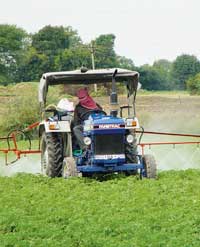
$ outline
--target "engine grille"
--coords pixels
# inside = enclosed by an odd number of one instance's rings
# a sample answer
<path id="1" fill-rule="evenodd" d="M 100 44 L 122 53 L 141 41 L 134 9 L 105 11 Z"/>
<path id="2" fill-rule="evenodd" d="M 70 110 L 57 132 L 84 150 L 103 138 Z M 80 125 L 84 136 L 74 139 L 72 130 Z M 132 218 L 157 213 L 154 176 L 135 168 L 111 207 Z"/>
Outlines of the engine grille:
<path id="1" fill-rule="evenodd" d="M 96 135 L 95 138 L 94 145 L 95 143 L 94 149 L 96 155 L 114 154 L 124 154 L 124 135 L 122 134 L 107 134 L 105 135 Z"/>

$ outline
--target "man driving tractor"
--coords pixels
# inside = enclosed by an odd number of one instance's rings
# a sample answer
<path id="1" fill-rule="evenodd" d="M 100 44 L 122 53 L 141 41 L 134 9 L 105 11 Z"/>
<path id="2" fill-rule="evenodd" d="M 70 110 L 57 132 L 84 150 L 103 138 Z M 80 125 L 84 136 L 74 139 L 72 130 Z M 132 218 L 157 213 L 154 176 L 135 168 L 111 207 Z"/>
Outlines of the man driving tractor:
<path id="1" fill-rule="evenodd" d="M 76 106 L 75 108 L 74 115 L 74 126 L 73 131 L 79 146 L 83 151 L 85 151 L 87 147 L 84 142 L 83 139 L 83 121 L 87 119 L 89 116 L 92 110 L 102 110 L 102 107 L 97 103 L 94 100 L 89 94 L 87 88 L 80 88 L 82 89 L 78 90 L 77 95 L 79 102 Z"/>

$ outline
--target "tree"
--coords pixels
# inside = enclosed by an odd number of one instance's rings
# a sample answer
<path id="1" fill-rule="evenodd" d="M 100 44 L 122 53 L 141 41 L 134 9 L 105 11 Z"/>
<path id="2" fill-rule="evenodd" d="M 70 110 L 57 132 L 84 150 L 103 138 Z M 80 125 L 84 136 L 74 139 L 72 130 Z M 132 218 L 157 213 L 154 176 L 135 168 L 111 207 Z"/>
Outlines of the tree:
<path id="1" fill-rule="evenodd" d="M 118 63 L 117 67 L 126 69 L 131 70 L 135 70 L 135 66 L 132 60 L 127 58 L 123 56 L 117 56 L 117 65 Z"/>
<path id="2" fill-rule="evenodd" d="M 189 94 L 196 95 L 194 94 L 199 95 L 200 95 L 200 73 L 196 74 L 194 77 L 190 77 L 186 82 L 187 90 L 191 93 Z"/>
<path id="3" fill-rule="evenodd" d="M 161 59 L 154 62 L 152 68 L 159 74 L 160 80 L 160 90 L 171 90 L 175 89 L 174 81 L 171 76 L 172 64 L 173 63 L 165 59 Z"/>
<path id="4" fill-rule="evenodd" d="M 172 65 L 172 75 L 179 89 L 186 89 L 186 82 L 190 77 L 194 76 L 198 73 L 200 72 L 200 63 L 196 56 L 192 55 L 183 54 L 183 55 L 178 56 Z"/>
<path id="5" fill-rule="evenodd" d="M 117 57 L 115 51 L 114 52 L 114 47 L 115 35 L 111 34 L 104 34 L 106 35 L 101 35 L 98 37 L 93 41 L 92 40 L 92 44 L 94 44 L 95 54 L 95 67 L 98 68 L 103 68 L 116 67 L 117 63 Z"/>
<path id="6" fill-rule="evenodd" d="M 51 26 L 49 25 L 44 27 L 35 34 L 32 37 L 32 45 L 38 52 L 43 53 L 48 55 L 51 54 L 55 55 L 61 52 L 65 49 L 69 49 L 72 46 L 76 45 L 80 43 L 80 39 L 78 36 L 76 31 L 73 31 L 71 27 L 55 26 Z"/>
<path id="7" fill-rule="evenodd" d="M 30 47 L 25 56 L 23 62 L 20 67 L 19 70 L 20 77 L 20 81 L 38 81 L 42 75 L 44 73 L 48 71 L 48 59 L 47 55 L 39 53 L 37 53 L 36 49 L 32 47 Z"/>
<path id="8" fill-rule="evenodd" d="M 87 46 L 86 46 L 83 45 L 76 48 L 65 49 L 63 52 L 55 57 L 55 66 L 56 70 L 61 70 L 59 71 L 66 70 L 70 70 L 79 69 L 83 66 L 88 67 L 86 68 L 91 68 L 91 55 L 89 50 Z"/>
<path id="9" fill-rule="evenodd" d="M 160 70 L 157 69 L 152 66 L 147 65 L 143 65 L 137 69 L 139 71 L 140 75 L 140 81 L 142 85 L 142 88 L 148 90 L 165 90 L 169 89 L 169 84 L 168 86 L 167 80 L 164 74 L 160 73 Z"/>
<path id="10" fill-rule="evenodd" d="M 43 67 L 47 68 L 42 72 L 46 72 L 55 70 L 64 67 L 62 64 L 62 60 L 63 54 L 66 50 L 71 48 L 73 47 L 77 47 L 81 44 L 81 40 L 76 31 L 75 31 L 70 27 L 56 26 L 52 26 L 48 25 L 43 28 L 36 33 L 37 34 L 32 35 L 32 47 L 35 49 L 38 54 L 43 55 L 46 57 L 46 63 L 45 65 L 42 61 Z M 38 66 L 40 66 L 40 60 L 35 60 L 35 62 L 39 62 Z M 58 63 L 60 60 L 61 64 L 59 65 Z"/>
<path id="11" fill-rule="evenodd" d="M 14 25 L 2 24 L 0 24 L 0 78 L 1 76 L 0 83 L 2 83 L 7 84 L 18 80 L 18 71 L 19 67 L 27 48 L 30 44 L 30 40 L 28 34 L 23 29 L 18 27 Z"/>
<path id="12" fill-rule="evenodd" d="M 166 59 L 158 59 L 160 60 L 156 60 L 153 64 L 153 67 L 159 70 L 160 70 L 170 73 L 172 68 L 172 62 L 171 62 Z"/>
<path id="13" fill-rule="evenodd" d="M 27 43 L 28 34 L 23 29 L 18 27 L 14 25 L 2 24 L 0 24 L 0 51 L 5 53 L 9 52 L 16 53 L 14 52 L 23 50 Z"/>

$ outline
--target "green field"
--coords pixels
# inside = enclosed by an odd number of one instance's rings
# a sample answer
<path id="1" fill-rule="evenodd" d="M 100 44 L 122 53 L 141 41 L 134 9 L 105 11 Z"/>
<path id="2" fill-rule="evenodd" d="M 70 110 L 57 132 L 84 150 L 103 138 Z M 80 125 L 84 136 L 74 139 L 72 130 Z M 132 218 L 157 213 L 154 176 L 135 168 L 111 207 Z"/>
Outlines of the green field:
<path id="1" fill-rule="evenodd" d="M 1 175 L 12 175 L 18 172 L 38 173 L 39 155 L 35 159 L 23 158 L 14 165 L 6 168 L 3 165 L 3 156 L 0 154 L 0 247 L 62 246 L 77 247 L 136 247 L 145 246 L 181 247 L 200 246 L 200 148 L 196 145 L 190 146 L 173 146 L 145 148 L 145 152 L 153 154 L 156 158 L 159 170 L 158 180 L 140 180 L 136 177 L 125 177 L 119 176 L 107 179 L 101 182 L 97 180 L 80 178 L 66 180 L 61 178 L 53 179 L 36 175 L 22 173 L 11 177 L 1 177 Z M 184 92 L 142 92 L 138 94 L 136 105 L 137 113 L 140 123 L 146 130 L 167 132 L 192 133 L 199 134 L 200 118 L 200 101 L 198 96 L 190 96 Z M 33 122 L 38 120 L 37 83 L 23 83 L 7 87 L 0 87 L 0 136 L 17 127 L 22 128 Z M 184 139 L 155 136 L 144 136 L 143 141 L 190 141 Z M 99 97 L 95 99 L 108 111 L 109 97 Z M 62 91 L 52 91 L 50 103 L 64 96 Z M 120 94 L 119 99 L 121 105 L 126 103 L 126 97 Z M 20 140 L 19 147 L 27 149 L 27 144 Z M 34 139 L 33 147 L 38 148 L 38 142 Z M 0 142 L 0 148 L 5 147 L 5 143 Z M 14 155 L 10 155 L 10 160 L 14 159 Z"/>
<path id="2" fill-rule="evenodd" d="M 157 180 L 139 180 L 134 177 L 120 177 L 101 182 L 96 180 L 80 178 L 67 180 L 61 179 L 52 179 L 40 176 L 28 175 L 22 174 L 12 178 L 4 177 L 0 177 L 0 246 L 14 247 L 41 246 L 66 246 L 73 247 L 77 246 L 92 247 L 105 247 L 160 246 L 179 247 L 200 246 L 200 170 L 186 170 L 188 171 L 170 172 L 161 172 Z"/>

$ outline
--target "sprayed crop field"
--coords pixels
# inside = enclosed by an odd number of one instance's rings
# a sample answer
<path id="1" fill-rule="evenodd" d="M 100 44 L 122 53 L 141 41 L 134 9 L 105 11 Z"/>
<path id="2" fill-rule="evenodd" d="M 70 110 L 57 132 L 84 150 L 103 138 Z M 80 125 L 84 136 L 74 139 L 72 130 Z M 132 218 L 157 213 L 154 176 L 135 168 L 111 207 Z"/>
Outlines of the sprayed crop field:
<path id="1" fill-rule="evenodd" d="M 158 176 L 156 180 L 139 179 L 133 176 L 127 177 L 120 176 L 106 177 L 101 181 L 94 179 L 76 178 L 67 180 L 61 178 L 51 179 L 40 175 L 40 155 L 26 156 L 12 165 L 5 167 L 3 156 L 0 157 L 0 246 L 5 247 L 49 246 L 90 247 L 120 247 L 173 246 L 177 247 L 200 246 L 200 187 L 200 153 L 198 145 L 190 145 L 178 146 L 178 145 L 144 147 L 146 153 L 152 153 L 156 158 L 159 170 Z M 139 120 L 144 129 L 149 131 L 172 132 L 195 134 L 200 134 L 200 102 L 199 97 L 190 96 L 182 92 L 172 93 L 145 93 L 138 94 L 136 107 Z M 15 121 L 21 126 L 20 117 L 30 113 L 28 121 L 33 121 L 38 118 L 36 101 L 32 100 L 31 111 L 29 102 L 32 94 L 36 96 L 35 84 L 30 96 L 28 91 L 26 98 L 23 94 L 24 87 L 18 85 L 20 92 L 11 88 L 6 91 L 0 90 L 0 125 L 2 134 L 6 135 L 6 127 Z M 152 141 L 175 141 L 184 139 L 177 137 L 143 135 L 141 142 Z M 95 99 L 108 111 L 109 105 L 109 97 L 99 97 Z M 126 96 L 119 96 L 120 104 L 126 104 Z M 33 146 L 37 147 L 38 141 L 33 139 Z M 22 98 L 24 102 L 21 110 L 20 103 Z M 27 144 L 21 143 L 22 149 Z"/>
<path id="2" fill-rule="evenodd" d="M 6 177 L 0 177 L 0 237 L 1 241 L 0 246 L 24 247 L 31 246 L 49 246 L 92 247 L 97 246 L 101 247 L 160 246 L 172 246 L 176 247 L 199 246 L 200 242 L 200 236 L 199 232 L 200 226 L 200 170 L 188 170 L 186 171 L 173 171 L 160 173 L 157 180 L 139 180 L 135 177 L 114 177 L 106 181 L 100 182 L 96 180 L 79 178 L 69 180 L 65 180 L 61 178 L 56 179 L 52 179 L 40 176 L 22 174 L 10 178 Z"/>

